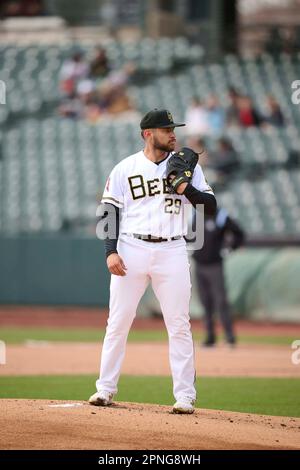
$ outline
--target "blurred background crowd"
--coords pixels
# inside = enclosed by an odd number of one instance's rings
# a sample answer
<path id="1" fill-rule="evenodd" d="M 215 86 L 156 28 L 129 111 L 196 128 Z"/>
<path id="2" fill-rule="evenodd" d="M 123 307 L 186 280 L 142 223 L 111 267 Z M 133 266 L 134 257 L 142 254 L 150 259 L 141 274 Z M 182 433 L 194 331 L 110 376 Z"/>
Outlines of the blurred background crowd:
<path id="1" fill-rule="evenodd" d="M 186 127 L 178 131 L 178 146 L 187 145 L 203 153 L 200 162 L 205 168 L 209 181 L 218 193 L 219 200 L 254 237 L 294 236 L 300 228 L 299 197 L 300 108 L 292 101 L 292 85 L 300 75 L 299 48 L 300 17 L 298 1 L 224 1 L 203 2 L 174 0 L 120 1 L 91 0 L 87 6 L 83 0 L 71 4 L 66 0 L 4 0 L 0 5 L 1 25 L 0 79 L 6 87 L 6 104 L 0 106 L 0 151 L 2 195 L 0 217 L 0 230 L 7 233 L 57 231 L 72 227 L 90 233 L 94 230 L 94 214 L 95 194 L 101 194 L 106 176 L 117 161 L 138 150 L 141 144 L 138 128 L 140 117 L 152 107 L 169 108 L 176 118 L 186 121 Z M 278 181 L 283 181 L 282 191 L 289 191 L 288 197 L 278 198 Z M 250 182 L 256 189 L 252 195 L 249 186 Z M 257 195 L 263 192 L 268 196 L 263 199 Z"/>

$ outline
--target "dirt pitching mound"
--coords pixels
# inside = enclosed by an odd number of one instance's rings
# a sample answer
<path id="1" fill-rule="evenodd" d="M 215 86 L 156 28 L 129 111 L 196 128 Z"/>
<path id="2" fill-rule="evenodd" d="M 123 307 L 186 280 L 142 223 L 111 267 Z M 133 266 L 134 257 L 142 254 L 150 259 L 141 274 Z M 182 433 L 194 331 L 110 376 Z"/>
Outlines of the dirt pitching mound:
<path id="1" fill-rule="evenodd" d="M 210 410 L 197 409 L 193 415 L 174 415 L 170 407 L 153 405 L 119 402 L 110 407 L 94 407 L 85 402 L 70 402 L 38 400 L 10 400 L 0 400 L 0 449 L 96 449 L 100 450 L 127 449 L 151 450 L 156 449 L 264 449 L 300 449 L 300 419 L 296 418 L 276 417 Z"/>

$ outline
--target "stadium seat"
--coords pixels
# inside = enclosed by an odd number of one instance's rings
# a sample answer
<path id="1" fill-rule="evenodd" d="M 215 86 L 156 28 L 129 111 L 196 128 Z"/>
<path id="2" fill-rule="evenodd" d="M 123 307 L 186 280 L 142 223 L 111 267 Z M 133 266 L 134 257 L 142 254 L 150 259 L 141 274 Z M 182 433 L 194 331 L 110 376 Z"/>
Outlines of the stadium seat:
<path id="1" fill-rule="evenodd" d="M 0 204 L 0 231 L 18 232 L 25 231 L 60 230 L 65 219 L 85 217 L 88 209 L 90 218 L 97 197 L 102 191 L 108 174 L 117 162 L 140 148 L 141 142 L 137 123 L 119 122 L 91 124 L 59 118 L 47 111 L 59 101 L 59 72 L 63 61 L 80 48 L 89 58 L 94 53 L 93 45 L 69 42 L 63 45 L 0 46 L 0 76 L 7 84 L 7 105 L 0 107 L 0 125 L 6 130 L 1 132 L 0 187 L 2 197 Z M 211 94 L 216 95 L 224 108 L 228 103 L 228 87 L 233 86 L 252 98 L 259 112 L 264 114 L 266 96 L 270 93 L 278 100 L 288 125 L 280 128 L 225 129 L 224 136 L 231 140 L 241 164 L 241 169 L 230 185 L 217 194 L 218 201 L 240 220 L 247 232 L 255 234 L 272 233 L 299 233 L 300 219 L 300 173 L 298 169 L 289 167 L 292 151 L 300 152 L 300 108 L 291 102 L 291 82 L 300 74 L 300 54 L 293 56 L 282 54 L 277 60 L 265 53 L 258 59 L 243 59 L 229 54 L 219 63 L 203 64 L 204 51 L 200 46 L 192 45 L 184 38 L 173 39 L 167 38 L 156 39 L 146 38 L 138 42 L 120 43 L 112 39 L 105 45 L 109 60 L 114 67 L 120 67 L 128 61 L 135 61 L 138 70 L 151 73 L 151 81 L 146 80 L 138 86 L 133 83 L 129 88 L 128 93 L 139 111 L 143 113 L 156 106 L 170 108 L 177 119 L 184 119 L 186 108 L 194 95 L 205 100 Z M 209 149 L 215 148 L 215 140 L 211 136 L 205 140 Z M 180 139 L 185 137 L 179 130 Z"/>

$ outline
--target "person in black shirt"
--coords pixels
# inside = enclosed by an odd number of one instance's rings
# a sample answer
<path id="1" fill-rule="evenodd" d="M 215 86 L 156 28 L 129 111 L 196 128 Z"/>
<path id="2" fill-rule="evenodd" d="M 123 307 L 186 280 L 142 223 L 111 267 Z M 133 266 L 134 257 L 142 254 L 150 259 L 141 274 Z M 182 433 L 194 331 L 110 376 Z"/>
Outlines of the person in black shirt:
<path id="1" fill-rule="evenodd" d="M 234 345 L 236 341 L 233 328 L 229 303 L 227 298 L 223 267 L 223 259 L 222 254 L 225 248 L 232 250 L 239 248 L 244 243 L 244 233 L 240 226 L 230 217 L 225 209 L 219 208 L 215 216 L 206 215 L 204 221 L 204 244 L 201 250 L 194 251 L 193 256 L 196 267 L 196 283 L 199 295 L 205 311 L 205 323 L 207 336 L 203 344 L 205 346 L 214 346 L 216 339 L 214 321 L 213 315 L 218 312 L 220 316 L 222 324 L 228 344 Z"/>

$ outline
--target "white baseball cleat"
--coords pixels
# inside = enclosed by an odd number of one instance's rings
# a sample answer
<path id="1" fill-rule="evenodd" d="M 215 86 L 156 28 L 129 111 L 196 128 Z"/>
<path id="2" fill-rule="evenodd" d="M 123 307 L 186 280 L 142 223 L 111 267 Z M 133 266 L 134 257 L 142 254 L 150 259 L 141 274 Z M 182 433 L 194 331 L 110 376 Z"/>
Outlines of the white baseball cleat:
<path id="1" fill-rule="evenodd" d="M 184 398 L 180 398 L 174 405 L 173 408 L 173 412 L 179 414 L 191 414 L 193 413 L 195 409 L 194 406 L 195 400 L 188 397 L 182 397 Z"/>
<path id="2" fill-rule="evenodd" d="M 89 398 L 89 402 L 91 405 L 100 406 L 108 406 L 112 404 L 113 402 L 112 400 L 114 395 L 113 393 L 106 391 L 100 391 L 95 393 Z"/>

